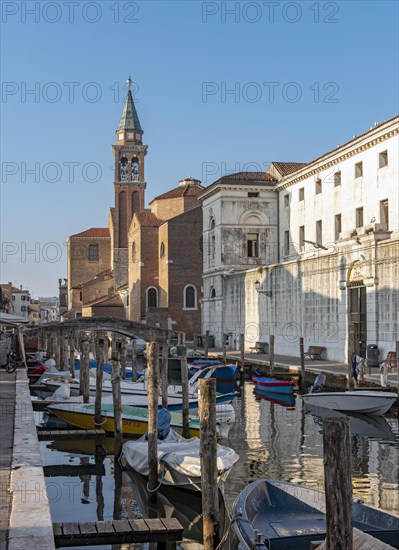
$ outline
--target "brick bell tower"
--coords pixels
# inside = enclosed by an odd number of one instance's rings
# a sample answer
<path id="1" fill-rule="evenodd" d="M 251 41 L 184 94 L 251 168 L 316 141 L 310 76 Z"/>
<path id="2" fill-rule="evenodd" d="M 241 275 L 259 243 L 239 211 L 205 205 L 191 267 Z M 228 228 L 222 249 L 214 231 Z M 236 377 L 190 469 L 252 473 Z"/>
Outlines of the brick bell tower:
<path id="1" fill-rule="evenodd" d="M 116 131 L 117 143 L 112 146 L 115 159 L 114 185 L 115 197 L 113 243 L 113 263 L 116 287 L 128 283 L 128 231 L 134 213 L 144 211 L 144 197 L 146 185 L 144 177 L 144 159 L 147 153 L 148 146 L 142 143 L 143 132 L 134 103 L 131 90 L 131 77 L 127 80 L 128 90 L 118 127 Z"/>

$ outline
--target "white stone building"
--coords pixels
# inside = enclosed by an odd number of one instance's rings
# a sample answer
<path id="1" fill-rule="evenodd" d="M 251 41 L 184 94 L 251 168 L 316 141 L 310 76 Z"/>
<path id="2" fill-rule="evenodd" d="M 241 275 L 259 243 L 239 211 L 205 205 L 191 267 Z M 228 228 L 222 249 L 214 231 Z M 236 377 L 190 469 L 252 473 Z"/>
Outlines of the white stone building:
<path id="1" fill-rule="evenodd" d="M 399 266 L 399 194 L 398 171 L 399 117 L 394 117 L 309 163 L 272 163 L 265 174 L 238 174 L 222 178 L 211 185 L 202 193 L 204 236 L 204 270 L 203 331 L 208 329 L 215 337 L 216 345 L 221 346 L 222 333 L 231 332 L 230 347 L 237 347 L 239 333 L 244 332 L 247 349 L 257 340 L 268 341 L 271 334 L 275 335 L 276 353 L 299 355 L 299 338 L 303 335 L 305 347 L 319 345 L 326 347 L 326 357 L 333 360 L 348 361 L 354 352 L 366 357 L 366 345 L 378 344 L 381 359 L 394 348 L 398 338 Z"/>
<path id="2" fill-rule="evenodd" d="M 41 324 L 49 323 L 50 322 L 59 321 L 60 317 L 60 302 L 58 297 L 39 297 L 38 301 L 40 305 L 40 318 Z"/>

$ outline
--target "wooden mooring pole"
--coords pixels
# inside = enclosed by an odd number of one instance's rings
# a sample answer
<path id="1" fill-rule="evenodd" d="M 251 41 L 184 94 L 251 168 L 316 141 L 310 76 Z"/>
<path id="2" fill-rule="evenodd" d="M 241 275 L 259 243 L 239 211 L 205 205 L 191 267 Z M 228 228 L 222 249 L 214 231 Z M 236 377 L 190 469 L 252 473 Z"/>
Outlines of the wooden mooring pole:
<path id="1" fill-rule="evenodd" d="M 244 334 L 240 334 L 239 337 L 240 358 L 241 368 L 244 369 L 245 361 L 245 341 Z"/>
<path id="2" fill-rule="evenodd" d="M 95 345 L 95 353 L 97 365 L 96 370 L 96 384 L 95 407 L 95 413 L 94 418 L 95 428 L 100 429 L 102 421 L 101 418 L 101 407 L 102 391 L 103 377 L 104 355 L 104 337 L 100 337 L 96 338 Z"/>
<path id="3" fill-rule="evenodd" d="M 126 368 L 127 364 L 126 353 L 126 338 L 124 335 L 121 339 L 120 346 L 120 351 L 121 371 L 121 376 L 124 381 L 126 378 Z"/>
<path id="4" fill-rule="evenodd" d="M 156 489 L 158 485 L 158 462 L 157 451 L 158 429 L 158 412 L 159 390 L 159 344 L 156 342 L 151 342 L 146 345 L 147 353 L 148 384 L 147 388 L 148 394 L 148 464 L 149 468 L 148 489 L 149 493 L 148 497 L 151 501 L 156 498 Z"/>
<path id="5" fill-rule="evenodd" d="M 189 399 L 188 378 L 187 355 L 187 350 L 185 346 L 179 346 L 179 354 L 181 358 L 181 375 L 182 397 L 182 423 L 183 425 L 182 436 L 186 438 L 190 438 L 189 421 Z"/>
<path id="6" fill-rule="evenodd" d="M 132 381 L 137 381 L 137 345 L 136 340 L 134 337 L 132 340 Z"/>
<path id="7" fill-rule="evenodd" d="M 206 330 L 205 336 L 204 349 L 204 354 L 205 358 L 208 358 L 209 344 L 209 330 Z"/>
<path id="8" fill-rule="evenodd" d="M 300 355 L 301 375 L 301 390 L 304 390 L 305 386 L 305 364 L 304 345 L 304 338 L 300 336 Z"/>
<path id="9" fill-rule="evenodd" d="M 118 459 L 121 453 L 123 441 L 122 416 L 121 388 L 120 385 L 120 364 L 118 354 L 117 344 L 115 334 L 112 337 L 112 373 L 111 378 L 113 401 L 114 423 L 114 435 L 115 443 L 114 450 L 115 458 Z"/>
<path id="10" fill-rule="evenodd" d="M 69 338 L 69 365 L 70 377 L 74 379 L 75 373 L 75 353 L 74 338 L 72 337 L 73 338 Z"/>
<path id="11" fill-rule="evenodd" d="M 351 458 L 351 442 L 350 421 L 349 417 L 338 418 L 328 417 L 323 420 L 323 445 L 326 509 L 326 525 L 327 535 L 326 540 L 328 550 L 352 550 L 353 546 L 352 497 Z"/>
<path id="12" fill-rule="evenodd" d="M 270 374 L 273 378 L 274 374 L 274 369 L 275 365 L 274 361 L 275 349 L 275 339 L 274 335 L 270 335 Z"/>
<path id="13" fill-rule="evenodd" d="M 219 514 L 218 492 L 217 479 L 217 444 L 216 421 L 216 379 L 210 378 L 205 379 L 200 379 L 199 386 L 201 398 L 199 406 L 200 428 L 200 451 L 201 473 L 202 502 L 203 524 L 203 542 L 204 550 L 213 550 L 217 545 Z"/>
<path id="14" fill-rule="evenodd" d="M 169 347 L 167 342 L 162 345 L 162 354 L 160 372 L 161 387 L 162 403 L 162 408 L 168 408 L 168 369 L 169 351 Z"/>
<path id="15" fill-rule="evenodd" d="M 86 336 L 84 340 L 82 340 L 81 345 L 81 353 L 80 378 L 80 392 L 83 397 L 83 402 L 88 404 L 89 400 L 90 387 L 89 389 L 90 369 L 89 359 L 90 347 L 89 338 Z"/>
<path id="16" fill-rule="evenodd" d="M 226 341 L 227 335 L 228 334 L 224 333 L 222 335 L 222 345 L 223 361 L 224 366 L 226 363 Z"/>

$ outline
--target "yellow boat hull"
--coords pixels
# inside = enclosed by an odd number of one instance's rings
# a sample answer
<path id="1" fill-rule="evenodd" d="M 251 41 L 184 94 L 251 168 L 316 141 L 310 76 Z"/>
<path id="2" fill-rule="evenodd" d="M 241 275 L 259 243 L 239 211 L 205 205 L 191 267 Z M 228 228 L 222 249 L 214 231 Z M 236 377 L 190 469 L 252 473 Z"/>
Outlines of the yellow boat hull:
<path id="1" fill-rule="evenodd" d="M 51 413 L 69 424 L 82 429 L 95 429 L 96 427 L 94 423 L 94 415 L 71 410 L 67 410 L 51 409 Z M 148 422 L 145 420 L 122 418 L 122 426 L 123 436 L 127 437 L 140 436 L 145 434 L 148 427 Z M 101 418 L 101 424 L 100 429 L 103 429 L 106 433 L 114 434 L 114 417 L 102 415 Z M 199 437 L 200 433 L 198 428 L 190 427 L 190 437 Z M 172 423 L 171 426 L 177 433 L 181 433 L 182 428 Z"/>

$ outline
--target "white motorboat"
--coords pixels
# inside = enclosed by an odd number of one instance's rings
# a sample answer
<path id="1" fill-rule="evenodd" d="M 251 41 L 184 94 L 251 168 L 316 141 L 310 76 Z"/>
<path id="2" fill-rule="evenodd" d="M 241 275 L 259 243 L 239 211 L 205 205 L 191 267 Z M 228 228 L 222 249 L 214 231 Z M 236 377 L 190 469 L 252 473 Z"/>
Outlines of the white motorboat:
<path id="1" fill-rule="evenodd" d="M 122 397 L 128 396 L 133 397 L 140 396 L 144 397 L 144 404 L 146 404 L 148 392 L 147 380 L 144 375 L 137 382 L 121 380 L 120 383 Z M 193 411 L 198 410 L 198 393 L 199 379 L 202 373 L 198 372 L 188 382 L 189 408 Z M 182 385 L 168 385 L 168 392 L 169 408 L 172 410 L 181 410 L 182 406 Z M 65 383 L 65 375 L 57 379 L 56 374 L 51 374 L 47 379 L 44 374 L 40 380 L 40 384 L 54 391 Z M 77 397 L 80 393 L 79 375 L 80 371 L 76 371 L 75 376 L 78 377 L 67 379 L 70 386 L 70 395 Z M 231 403 L 238 394 L 234 391 L 226 394 L 217 394 L 216 399 L 217 404 L 222 404 Z M 102 387 L 102 392 L 103 396 L 112 395 L 112 385 L 111 376 L 104 373 L 104 377 Z M 96 392 L 96 369 L 92 368 L 89 372 L 89 389 L 90 395 L 95 396 Z M 210 377 L 216 367 L 207 367 L 205 377 Z M 142 406 L 141 402 L 138 406 Z"/>
<path id="2" fill-rule="evenodd" d="M 157 452 L 159 466 L 158 471 L 158 483 L 165 485 L 169 485 L 194 491 L 201 491 L 201 483 L 200 439 L 196 437 L 186 439 L 171 429 L 163 439 L 158 439 Z M 130 468 L 144 476 L 149 476 L 148 455 L 148 442 L 145 435 L 136 441 L 129 441 L 123 445 L 123 454 Z M 218 482 L 225 479 L 233 465 L 240 459 L 237 454 L 232 448 L 217 444 L 217 470 Z M 163 415 L 168 412 L 163 409 L 158 415 Z M 168 421 L 162 421 L 159 416 L 159 423 Z"/>
<path id="3" fill-rule="evenodd" d="M 315 408 L 332 409 L 336 411 L 360 413 L 374 415 L 383 415 L 388 411 L 397 399 L 397 394 L 392 392 L 373 391 L 367 390 L 336 392 L 328 392 L 320 391 L 324 384 L 325 377 L 322 372 L 317 378 L 309 393 L 301 396 L 305 405 Z"/>

